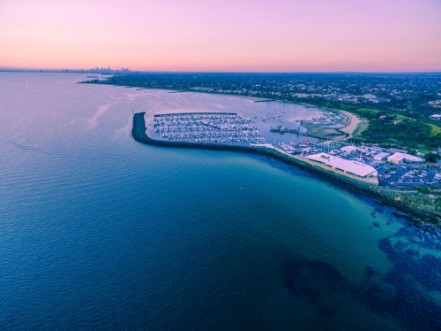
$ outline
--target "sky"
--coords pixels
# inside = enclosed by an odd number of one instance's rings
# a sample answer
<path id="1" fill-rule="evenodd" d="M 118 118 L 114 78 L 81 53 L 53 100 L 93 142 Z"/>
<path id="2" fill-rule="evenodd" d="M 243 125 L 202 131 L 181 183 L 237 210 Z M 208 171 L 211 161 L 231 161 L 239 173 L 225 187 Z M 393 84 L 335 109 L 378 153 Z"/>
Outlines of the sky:
<path id="1" fill-rule="evenodd" d="M 0 0 L 0 68 L 86 68 L 108 66 L 115 68 L 127 67 L 133 70 L 166 71 L 247 71 L 280 72 L 313 71 L 441 71 L 441 0 L 201 0 Z"/>

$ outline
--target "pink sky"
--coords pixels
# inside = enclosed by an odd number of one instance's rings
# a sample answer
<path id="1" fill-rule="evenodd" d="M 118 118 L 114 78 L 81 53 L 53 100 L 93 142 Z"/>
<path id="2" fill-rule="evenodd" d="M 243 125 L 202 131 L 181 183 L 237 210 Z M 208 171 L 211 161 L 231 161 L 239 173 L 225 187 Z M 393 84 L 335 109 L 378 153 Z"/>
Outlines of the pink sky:
<path id="1" fill-rule="evenodd" d="M 441 0 L 274 0 L 270 1 L 232 0 L 215 1 L 211 0 L 66 0 L 0 0 L 0 67 L 53 68 L 86 68 L 98 66 L 125 67 L 142 70 L 213 71 L 441 71 Z"/>

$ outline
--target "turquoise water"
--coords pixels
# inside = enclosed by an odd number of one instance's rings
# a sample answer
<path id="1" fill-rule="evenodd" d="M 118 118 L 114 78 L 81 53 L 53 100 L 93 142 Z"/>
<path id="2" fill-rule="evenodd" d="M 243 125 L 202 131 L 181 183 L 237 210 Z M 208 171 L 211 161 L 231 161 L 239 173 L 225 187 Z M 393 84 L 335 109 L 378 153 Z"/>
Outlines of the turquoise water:
<path id="1" fill-rule="evenodd" d="M 183 104 L 202 110 L 216 105 L 220 109 L 251 107 L 245 99 L 201 94 L 172 94 L 162 91 L 142 91 L 117 87 L 73 84 L 85 77 L 78 75 L 49 74 L 0 74 L 0 329 L 71 329 L 237 330 L 438 330 L 441 326 L 441 244 L 439 231 L 410 222 L 398 216 L 395 210 L 354 194 L 303 171 L 268 158 L 237 153 L 150 147 L 136 143 L 130 136 L 132 109 L 145 112 L 178 108 Z M 304 108 L 293 106 L 287 110 L 298 115 Z"/>

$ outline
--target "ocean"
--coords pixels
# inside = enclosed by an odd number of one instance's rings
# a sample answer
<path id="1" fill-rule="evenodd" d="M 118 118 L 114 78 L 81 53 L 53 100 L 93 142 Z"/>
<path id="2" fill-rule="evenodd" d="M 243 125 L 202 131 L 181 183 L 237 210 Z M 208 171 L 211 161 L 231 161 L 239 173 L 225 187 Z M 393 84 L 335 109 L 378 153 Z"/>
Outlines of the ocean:
<path id="1" fill-rule="evenodd" d="M 92 329 L 169 330 L 440 330 L 441 323 L 441 232 L 431 226 L 409 220 L 400 212 L 315 175 L 268 157 L 236 152 L 165 148 L 142 145 L 131 138 L 132 110 L 149 112 L 187 110 L 203 111 L 247 109 L 282 108 L 295 118 L 312 116 L 316 109 L 281 103 L 258 103 L 239 97 L 192 93 L 177 93 L 109 86 L 78 84 L 86 75 L 45 73 L 0 73 L 0 329 L 5 330 Z"/>

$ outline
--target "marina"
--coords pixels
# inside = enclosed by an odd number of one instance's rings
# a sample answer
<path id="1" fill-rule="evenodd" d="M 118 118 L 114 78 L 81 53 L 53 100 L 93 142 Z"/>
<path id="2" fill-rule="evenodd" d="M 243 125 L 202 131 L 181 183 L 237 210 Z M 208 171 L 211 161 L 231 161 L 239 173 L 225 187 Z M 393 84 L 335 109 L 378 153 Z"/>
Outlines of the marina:
<path id="1" fill-rule="evenodd" d="M 172 141 L 183 141 L 199 143 L 220 144 L 247 145 L 254 143 L 265 143 L 265 140 L 250 120 L 245 120 L 236 113 L 212 112 L 185 113 L 158 114 L 154 115 L 154 132 L 157 138 Z"/>

